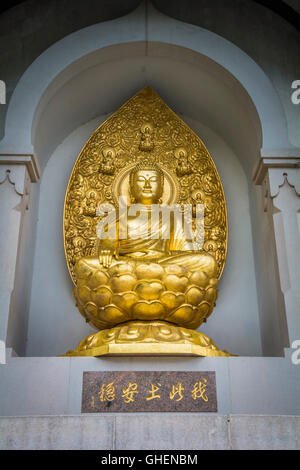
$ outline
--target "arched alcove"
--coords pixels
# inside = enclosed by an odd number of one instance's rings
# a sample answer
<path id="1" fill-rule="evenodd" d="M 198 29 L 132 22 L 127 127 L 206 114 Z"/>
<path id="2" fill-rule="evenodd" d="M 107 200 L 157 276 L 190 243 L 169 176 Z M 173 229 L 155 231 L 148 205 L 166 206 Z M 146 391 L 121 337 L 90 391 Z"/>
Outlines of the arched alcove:
<path id="1" fill-rule="evenodd" d="M 42 250 L 52 250 L 41 242 L 51 233 L 60 257 L 52 281 L 65 288 L 65 308 L 72 297 L 64 260 L 60 218 L 51 219 L 54 210 L 62 213 L 62 202 L 54 196 L 60 195 L 79 150 L 102 115 L 108 115 L 114 111 L 143 86 L 148 85 L 155 89 L 172 109 L 193 126 L 214 156 L 213 146 L 217 146 L 216 161 L 226 174 L 225 179 L 231 207 L 239 199 L 241 212 L 236 209 L 233 214 L 231 230 L 236 244 L 230 247 L 235 257 L 239 252 L 239 259 L 228 263 L 220 289 L 226 284 L 226 277 L 232 279 L 226 288 L 227 306 L 223 325 L 232 323 L 226 334 L 238 338 L 236 342 L 219 341 L 221 347 L 234 348 L 235 354 L 260 355 L 265 348 L 261 324 L 266 332 L 270 323 L 275 324 L 268 351 L 272 354 L 279 354 L 283 346 L 280 333 L 280 320 L 263 316 L 267 301 L 269 312 L 276 300 L 259 298 L 264 289 L 257 289 L 257 284 L 277 282 L 275 275 L 267 270 L 263 274 L 257 247 L 265 242 L 265 235 L 256 226 L 260 223 L 259 214 L 261 209 L 256 190 L 252 188 L 252 172 L 262 151 L 271 148 L 281 149 L 289 147 L 285 118 L 278 98 L 269 80 L 260 68 L 239 49 L 215 34 L 194 26 L 188 26 L 160 15 L 156 22 L 149 19 L 149 40 L 144 42 L 144 28 L 136 12 L 121 19 L 90 27 L 70 35 L 51 47 L 32 64 L 21 79 L 12 98 L 7 115 L 5 137 L 0 144 L 0 153 L 34 153 L 42 169 L 39 219 L 36 225 L 38 190 L 34 189 L 31 220 L 23 234 L 21 249 L 27 246 L 27 260 L 29 265 L 35 257 L 29 314 L 29 333 L 27 354 L 34 355 L 62 353 L 60 345 L 70 340 L 65 349 L 74 347 L 74 338 L 81 339 L 85 332 L 83 321 L 77 312 L 73 322 L 65 312 L 60 312 L 68 319 L 57 333 L 59 315 L 53 315 L 39 295 L 48 284 L 43 272 L 52 271 L 53 260 L 50 255 L 39 265 Z M 61 341 L 54 350 L 55 336 L 48 343 L 43 341 L 49 333 L 49 318 Z M 214 337 L 214 328 L 222 335 L 222 324 L 216 314 L 212 321 L 215 325 L 211 332 L 209 324 L 206 331 Z M 49 212 L 49 219 L 41 217 L 41 211 Z M 153 28 L 154 23 L 163 26 L 160 30 Z M 46 182 L 50 172 L 51 186 Z M 240 320 L 240 329 L 233 330 Z M 250 309 L 241 311 L 246 303 Z M 176 40 L 172 33 L 176 28 Z M 18 279 L 23 275 L 21 267 Z M 52 283 L 50 291 L 55 295 Z M 14 295 L 18 296 L 18 285 Z M 232 200 L 232 193 L 238 199 Z"/>
<path id="2" fill-rule="evenodd" d="M 246 91 L 236 79 L 222 67 L 207 57 L 181 47 L 159 43 L 148 45 L 154 51 L 146 56 L 142 54 L 144 44 L 130 43 L 105 48 L 79 60 L 68 68 L 54 80 L 50 87 L 42 97 L 36 110 L 32 132 L 32 141 L 42 168 L 54 149 L 73 129 L 100 114 L 108 114 L 116 110 L 130 97 L 146 85 L 150 85 L 171 107 L 178 115 L 186 115 L 197 120 L 204 118 L 205 123 L 222 136 L 237 153 L 250 179 L 262 144 L 262 134 L 259 116 L 253 103 Z M 87 68 L 82 65 L 88 60 L 93 65 Z M 61 75 L 73 77 L 66 82 Z"/>

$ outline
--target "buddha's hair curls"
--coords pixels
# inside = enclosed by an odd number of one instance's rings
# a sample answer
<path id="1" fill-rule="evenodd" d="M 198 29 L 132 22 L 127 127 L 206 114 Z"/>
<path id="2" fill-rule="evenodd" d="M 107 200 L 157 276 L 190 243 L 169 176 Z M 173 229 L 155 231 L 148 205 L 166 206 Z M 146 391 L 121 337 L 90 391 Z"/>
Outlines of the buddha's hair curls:
<path id="1" fill-rule="evenodd" d="M 140 160 L 136 165 L 130 172 L 130 183 L 133 182 L 133 178 L 136 173 L 141 170 L 148 170 L 157 171 L 159 174 L 163 185 L 164 175 L 164 174 L 161 168 L 154 162 L 150 160 Z"/>

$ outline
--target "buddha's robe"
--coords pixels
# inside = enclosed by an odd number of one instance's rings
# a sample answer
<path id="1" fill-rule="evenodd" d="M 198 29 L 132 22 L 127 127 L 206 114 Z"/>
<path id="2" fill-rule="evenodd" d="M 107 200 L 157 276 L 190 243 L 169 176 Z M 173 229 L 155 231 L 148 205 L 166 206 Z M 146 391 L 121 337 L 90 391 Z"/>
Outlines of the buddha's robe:
<path id="1" fill-rule="evenodd" d="M 216 277 L 217 268 L 217 264 L 214 257 L 209 254 L 197 251 L 191 250 L 191 241 L 187 240 L 180 224 L 175 224 L 172 218 L 170 224 L 162 224 L 159 218 L 155 221 L 152 217 L 150 226 L 149 210 L 145 210 L 144 217 L 132 216 L 128 216 L 127 220 L 120 218 L 116 224 L 116 238 L 113 239 L 109 238 L 101 240 L 99 250 L 103 250 L 108 249 L 114 252 L 114 258 L 111 265 L 125 261 L 131 260 L 137 262 L 142 262 L 149 261 L 163 265 L 169 265 L 174 264 L 182 266 L 191 272 L 200 271 L 204 272 L 211 278 Z M 126 233 L 126 229 L 125 224 L 127 227 L 127 234 L 126 238 L 119 238 L 119 233 Z"/>

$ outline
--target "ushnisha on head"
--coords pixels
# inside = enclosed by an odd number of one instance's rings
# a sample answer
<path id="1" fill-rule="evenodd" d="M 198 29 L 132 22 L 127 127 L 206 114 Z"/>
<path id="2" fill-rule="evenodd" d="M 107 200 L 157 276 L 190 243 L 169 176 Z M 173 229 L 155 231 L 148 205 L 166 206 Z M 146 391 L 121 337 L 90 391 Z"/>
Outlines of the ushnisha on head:
<path id="1" fill-rule="evenodd" d="M 159 203 L 163 193 L 164 175 L 162 170 L 155 162 L 147 161 L 141 161 L 131 170 L 129 183 L 130 185 L 130 191 L 132 202 L 139 203 L 147 205 Z"/>

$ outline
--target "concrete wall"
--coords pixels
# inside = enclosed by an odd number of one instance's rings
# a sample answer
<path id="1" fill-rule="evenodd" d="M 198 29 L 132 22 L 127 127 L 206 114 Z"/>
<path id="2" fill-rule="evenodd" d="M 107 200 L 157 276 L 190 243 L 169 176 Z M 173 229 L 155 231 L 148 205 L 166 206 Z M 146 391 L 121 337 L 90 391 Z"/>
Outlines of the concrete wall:
<path id="1" fill-rule="evenodd" d="M 72 293 L 72 284 L 69 278 L 63 249 L 62 226 L 62 215 L 65 192 L 68 180 L 77 155 L 89 136 L 104 118 L 100 117 L 77 129 L 58 147 L 48 162 L 42 177 L 40 187 L 40 199 L 34 265 L 26 356 L 53 356 L 74 348 L 82 338 L 93 332 L 78 312 Z M 241 164 L 236 156 L 224 141 L 211 130 L 198 122 L 182 116 L 189 126 L 203 139 L 215 162 L 223 184 L 228 208 L 229 230 L 228 255 L 225 270 L 219 286 L 219 298 L 213 314 L 205 325 L 200 330 L 213 338 L 220 348 L 242 356 L 261 356 L 261 345 L 252 238 L 247 180 Z"/>
<path id="2" fill-rule="evenodd" d="M 78 357 L 50 357 L 46 358 L 38 357 L 7 357 L 7 365 L 0 365 L 0 416 L 74 415 L 81 415 L 82 383 L 83 371 L 216 371 L 216 376 L 218 411 L 219 415 L 237 414 L 270 415 L 300 415 L 300 366 L 294 365 L 291 360 L 292 350 L 286 350 L 286 357 L 282 358 L 249 357 L 209 358 L 181 357 L 159 357 L 159 359 L 151 357 L 104 357 L 100 358 Z M 166 416 L 163 412 L 162 417 Z"/>
<path id="3" fill-rule="evenodd" d="M 112 416 L 69 416 L 0 418 L 0 450 L 178 450 L 300 450 L 300 417 L 284 416 L 243 416 L 239 415 L 217 416 L 186 414 L 166 414 L 162 420 L 159 414 L 129 416 L 124 415 Z"/>

